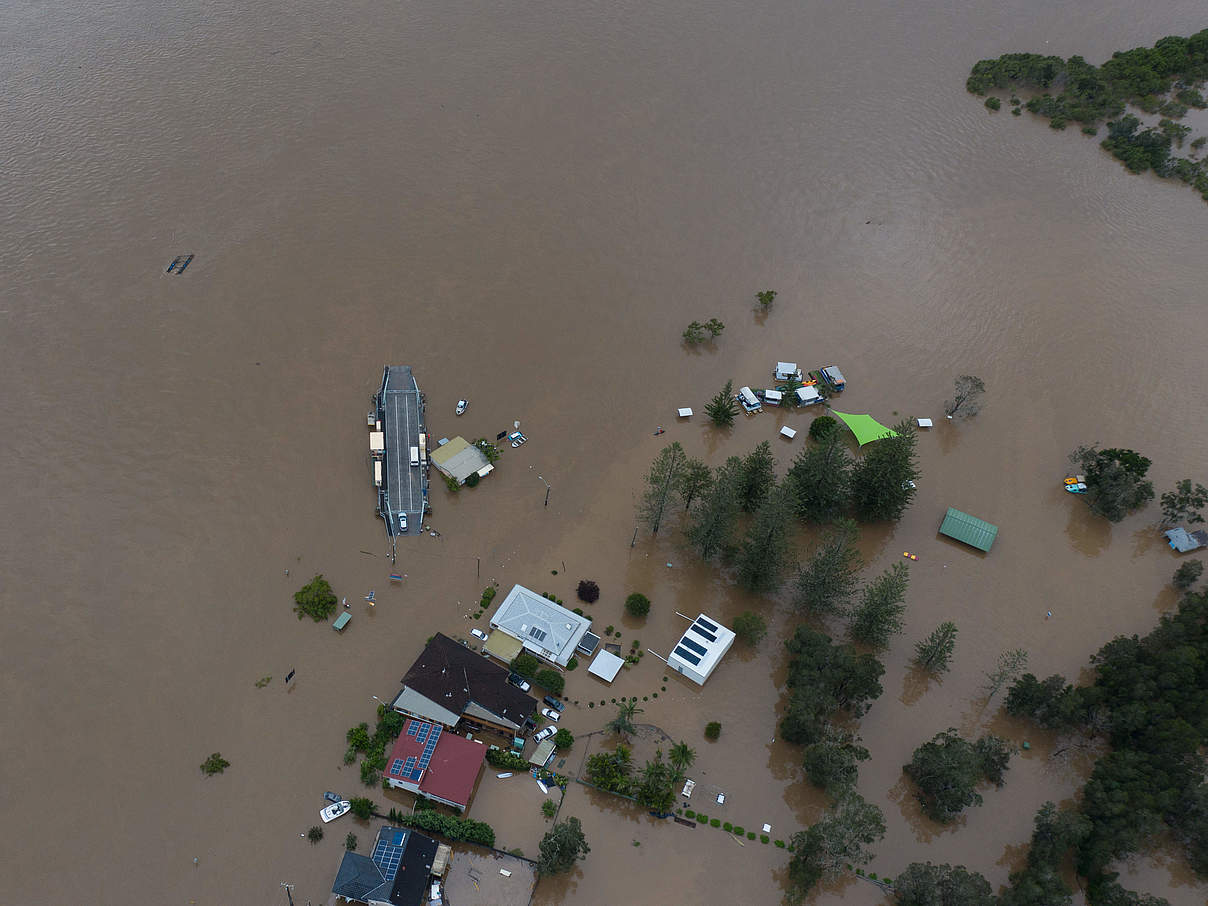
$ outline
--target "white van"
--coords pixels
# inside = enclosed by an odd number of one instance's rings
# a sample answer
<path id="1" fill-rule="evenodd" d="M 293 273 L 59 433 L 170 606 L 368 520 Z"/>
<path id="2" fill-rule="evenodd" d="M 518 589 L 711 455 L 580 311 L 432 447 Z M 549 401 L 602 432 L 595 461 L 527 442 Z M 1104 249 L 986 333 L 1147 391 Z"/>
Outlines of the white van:
<path id="1" fill-rule="evenodd" d="M 410 446 L 410 465 L 417 468 L 420 464 L 419 450 L 418 446 Z"/>
<path id="2" fill-rule="evenodd" d="M 380 488 L 382 485 L 382 460 L 374 460 L 374 482 L 376 487 Z"/>

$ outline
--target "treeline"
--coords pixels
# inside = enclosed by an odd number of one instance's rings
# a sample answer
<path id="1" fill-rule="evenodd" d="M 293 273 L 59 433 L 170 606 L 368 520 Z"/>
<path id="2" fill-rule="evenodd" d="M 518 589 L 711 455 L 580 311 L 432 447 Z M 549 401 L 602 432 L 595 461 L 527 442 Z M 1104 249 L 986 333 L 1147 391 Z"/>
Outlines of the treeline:
<path id="1" fill-rule="evenodd" d="M 1117 52 L 1099 67 L 1078 56 L 1068 58 L 1018 52 L 976 62 L 966 83 L 967 90 L 982 97 L 992 90 L 1021 90 L 1037 92 L 1024 106 L 1031 112 L 1048 119 L 1052 128 L 1063 129 L 1069 122 L 1080 123 L 1087 134 L 1096 135 L 1099 125 L 1108 120 L 1109 134 L 1101 145 L 1136 174 L 1152 169 L 1161 178 L 1176 178 L 1194 187 L 1208 201 L 1208 174 L 1202 162 L 1172 155 L 1172 146 L 1180 147 L 1191 130 L 1174 122 L 1184 116 L 1191 107 L 1202 109 L 1208 106 L 1199 88 L 1208 75 L 1208 28 L 1189 37 L 1171 36 L 1160 39 L 1152 48 L 1141 47 Z M 1128 103 L 1163 117 L 1158 126 L 1142 129 L 1136 116 L 1122 116 Z M 1012 94 L 1013 113 L 1019 115 L 1021 100 Z M 1204 146 L 1202 137 L 1191 144 L 1195 149 Z M 999 109 L 997 99 L 987 107 Z"/>
<path id="2" fill-rule="evenodd" d="M 797 455 L 783 481 L 777 482 L 771 444 L 763 441 L 747 457 L 731 457 L 715 470 L 688 456 L 677 441 L 660 451 L 646 478 L 646 489 L 638 507 L 638 518 L 655 534 L 679 501 L 687 512 L 686 539 L 702 559 L 734 566 L 739 583 L 749 591 L 768 594 L 779 589 L 794 566 L 793 535 L 796 523 L 825 525 L 849 515 L 866 522 L 898 519 L 913 500 L 917 476 L 916 433 L 907 421 L 894 426 L 897 436 L 877 440 L 857 462 L 847 450 L 833 419 L 823 416 L 830 423 Z M 743 516 L 749 516 L 745 532 L 740 535 L 739 528 Z"/>

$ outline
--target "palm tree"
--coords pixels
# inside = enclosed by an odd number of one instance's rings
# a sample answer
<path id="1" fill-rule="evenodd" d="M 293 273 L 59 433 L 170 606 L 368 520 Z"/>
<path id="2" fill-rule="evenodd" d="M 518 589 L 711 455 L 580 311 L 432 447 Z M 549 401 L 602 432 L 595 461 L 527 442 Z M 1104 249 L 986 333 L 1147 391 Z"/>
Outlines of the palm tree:
<path id="1" fill-rule="evenodd" d="M 669 761 L 675 767 L 678 772 L 683 772 L 687 768 L 695 761 L 696 753 L 687 743 L 681 740 L 680 742 L 672 746 L 669 751 Z"/>
<path id="2" fill-rule="evenodd" d="M 636 730 L 633 720 L 637 713 L 643 713 L 643 709 L 637 707 L 635 702 L 624 701 L 619 704 L 617 716 L 607 725 L 609 729 L 626 738 Z"/>

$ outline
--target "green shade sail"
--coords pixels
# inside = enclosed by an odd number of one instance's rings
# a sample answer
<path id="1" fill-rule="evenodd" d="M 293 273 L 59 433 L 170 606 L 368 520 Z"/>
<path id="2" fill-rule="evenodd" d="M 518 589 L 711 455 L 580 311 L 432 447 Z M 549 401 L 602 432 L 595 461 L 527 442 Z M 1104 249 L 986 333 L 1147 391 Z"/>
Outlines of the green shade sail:
<path id="1" fill-rule="evenodd" d="M 998 530 L 997 526 L 953 508 L 949 508 L 939 529 L 940 533 L 986 552 L 988 552 L 996 537 Z"/>
<path id="2" fill-rule="evenodd" d="M 849 414 L 831 410 L 832 414 L 840 418 L 852 431 L 860 446 L 887 437 L 898 436 L 897 432 L 880 423 L 869 414 Z"/>

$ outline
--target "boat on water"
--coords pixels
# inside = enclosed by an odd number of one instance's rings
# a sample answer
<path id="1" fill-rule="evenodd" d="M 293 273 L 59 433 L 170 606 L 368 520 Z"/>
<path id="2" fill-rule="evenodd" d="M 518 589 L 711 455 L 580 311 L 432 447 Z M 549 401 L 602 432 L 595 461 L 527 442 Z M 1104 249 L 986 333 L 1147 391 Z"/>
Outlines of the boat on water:
<path id="1" fill-rule="evenodd" d="M 1086 479 L 1084 475 L 1078 475 L 1074 476 L 1067 476 L 1064 480 L 1064 489 L 1068 492 L 1078 494 L 1086 493 L 1087 489 Z"/>
<path id="2" fill-rule="evenodd" d="M 321 810 L 320 814 L 324 823 L 328 823 L 346 814 L 351 808 L 350 802 L 346 800 L 342 800 Z"/>
<path id="3" fill-rule="evenodd" d="M 468 400 L 464 399 L 460 399 L 457 403 L 455 411 L 455 415 L 460 416 L 465 412 L 468 407 Z"/>

